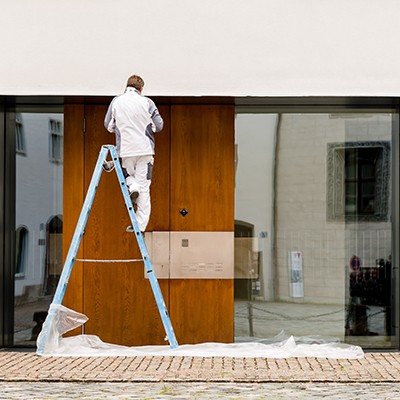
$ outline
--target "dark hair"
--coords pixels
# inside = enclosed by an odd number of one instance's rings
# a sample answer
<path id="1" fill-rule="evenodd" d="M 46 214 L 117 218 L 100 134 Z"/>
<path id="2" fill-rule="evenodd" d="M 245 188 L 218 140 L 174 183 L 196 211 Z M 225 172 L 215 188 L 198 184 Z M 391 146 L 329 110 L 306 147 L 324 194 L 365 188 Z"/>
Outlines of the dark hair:
<path id="1" fill-rule="evenodd" d="M 129 87 L 133 87 L 138 90 L 141 91 L 144 86 L 144 81 L 140 76 L 136 75 L 133 75 L 128 78 L 127 85 L 125 86 Z"/>

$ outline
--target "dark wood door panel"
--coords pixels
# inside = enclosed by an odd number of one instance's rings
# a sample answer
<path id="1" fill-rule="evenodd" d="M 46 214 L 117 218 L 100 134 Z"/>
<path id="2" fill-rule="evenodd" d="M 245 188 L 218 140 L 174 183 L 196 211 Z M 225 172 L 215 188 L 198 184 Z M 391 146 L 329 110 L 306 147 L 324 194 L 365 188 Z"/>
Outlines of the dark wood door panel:
<path id="1" fill-rule="evenodd" d="M 80 213 L 80 210 L 84 200 L 84 136 L 83 132 L 84 106 L 81 104 L 66 104 L 64 107 L 64 160 L 63 164 L 64 170 L 63 183 L 64 187 L 63 194 L 63 260 L 67 259 L 66 258 Z M 73 268 L 66 291 L 63 303 L 65 306 L 79 312 L 83 312 L 83 268 L 81 262 L 75 262 Z M 83 243 L 78 250 L 77 257 L 82 258 L 83 254 Z M 76 330 L 71 334 L 76 334 L 80 332 Z"/>
<path id="2" fill-rule="evenodd" d="M 170 218 L 169 214 L 170 204 L 170 107 L 165 105 L 157 107 L 164 121 L 164 127 L 162 131 L 155 134 L 155 159 L 153 171 L 153 177 L 150 190 L 151 198 L 151 205 L 152 209 L 147 231 L 169 231 Z"/>
<path id="3" fill-rule="evenodd" d="M 234 127 L 234 106 L 196 105 L 177 105 L 171 107 L 171 231 L 233 231 L 234 227 Z M 180 213 L 181 209 L 186 209 L 189 213 L 184 217 Z"/>
<path id="4" fill-rule="evenodd" d="M 171 231 L 234 231 L 234 106 L 206 105 L 173 105 L 171 112 Z M 233 279 L 177 279 L 170 282 L 170 312 L 178 340 L 182 343 L 197 343 L 209 341 L 226 342 L 233 342 Z M 185 217 L 179 213 L 183 208 L 188 212 Z"/>
<path id="5" fill-rule="evenodd" d="M 172 323 L 178 340 L 180 344 L 185 344 L 209 342 L 218 342 L 233 343 L 233 317 L 234 313 L 233 292 L 233 280 L 223 279 L 200 279 L 186 280 L 178 279 L 176 280 L 171 280 L 170 297 L 170 314 Z"/>

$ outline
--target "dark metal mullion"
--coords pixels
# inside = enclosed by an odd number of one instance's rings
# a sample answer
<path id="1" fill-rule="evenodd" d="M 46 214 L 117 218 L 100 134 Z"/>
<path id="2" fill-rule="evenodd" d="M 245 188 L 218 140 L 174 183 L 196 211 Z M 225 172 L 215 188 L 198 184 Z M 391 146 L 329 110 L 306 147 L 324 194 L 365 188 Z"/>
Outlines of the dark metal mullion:
<path id="1" fill-rule="evenodd" d="M 391 313 L 392 329 L 391 335 L 394 336 L 391 344 L 395 347 L 400 348 L 399 322 L 400 314 L 399 316 L 400 306 L 399 302 L 400 296 L 400 277 L 399 273 L 400 253 L 400 230 L 399 226 L 400 210 L 400 181 L 399 183 L 400 176 L 399 172 L 400 164 L 400 141 L 399 134 L 400 130 L 399 109 L 397 109 L 397 112 L 392 114 L 392 183 L 392 210 L 391 214 L 392 234 L 392 256 L 391 265 L 392 271 L 391 294 L 391 302 L 389 312 Z"/>
<path id="2" fill-rule="evenodd" d="M 3 286 L 4 290 L 3 295 L 4 302 L 3 313 L 3 347 L 13 346 L 14 324 L 14 274 L 15 252 L 15 156 L 15 111 L 9 110 L 5 107 L 4 142 L 4 189 L 4 226 L 4 241 Z"/>
<path id="3" fill-rule="evenodd" d="M 1 192 L 0 201 L 0 273 L 0 283 L 1 281 L 0 290 L 0 346 L 4 348 L 4 330 L 5 320 L 4 316 L 5 298 L 5 281 L 4 277 L 5 275 L 4 248 L 5 239 L 4 231 L 4 216 L 5 218 L 4 207 L 5 192 L 4 188 L 5 164 L 4 160 L 5 126 L 5 112 L 4 97 L 0 101 L 0 194 Z"/>
<path id="4" fill-rule="evenodd" d="M 363 215 L 362 208 L 362 186 L 363 182 L 362 173 L 361 159 L 360 154 L 360 149 L 356 149 L 356 155 L 357 153 L 356 160 L 357 175 L 356 188 L 357 208 L 357 212 L 356 210 L 357 215 Z"/>

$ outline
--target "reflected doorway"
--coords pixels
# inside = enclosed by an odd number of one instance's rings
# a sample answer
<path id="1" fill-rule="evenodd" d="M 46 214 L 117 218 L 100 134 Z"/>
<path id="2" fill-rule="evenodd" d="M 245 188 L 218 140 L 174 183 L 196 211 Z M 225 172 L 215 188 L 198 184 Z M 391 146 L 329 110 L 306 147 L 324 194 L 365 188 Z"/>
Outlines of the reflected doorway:
<path id="1" fill-rule="evenodd" d="M 45 280 L 43 284 L 44 290 L 44 294 L 53 296 L 56 290 L 59 279 L 62 272 L 62 230 L 63 226 L 61 216 L 53 216 L 46 225 L 46 255 Z"/>

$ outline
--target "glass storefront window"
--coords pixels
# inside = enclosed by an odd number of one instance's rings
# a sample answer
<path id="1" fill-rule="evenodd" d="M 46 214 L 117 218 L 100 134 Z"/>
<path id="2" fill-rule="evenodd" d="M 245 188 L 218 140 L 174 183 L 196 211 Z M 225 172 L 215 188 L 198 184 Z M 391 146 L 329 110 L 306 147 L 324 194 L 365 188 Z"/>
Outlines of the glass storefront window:
<path id="1" fill-rule="evenodd" d="M 15 279 L 14 344 L 27 346 L 34 345 L 42 324 L 44 320 L 62 270 L 62 219 L 63 175 L 63 115 L 62 110 L 51 110 L 47 112 L 42 109 L 25 111 L 17 108 L 15 121 L 16 143 L 16 232 Z"/>
<path id="2" fill-rule="evenodd" d="M 367 347 L 381 348 L 397 346 L 395 335 L 395 276 L 392 272 L 392 180 L 392 138 L 399 128 L 393 123 L 395 112 L 346 111 L 338 113 L 259 113 L 244 112 L 236 114 L 235 135 L 236 156 L 235 195 L 235 335 L 238 341 L 246 337 L 271 338 L 283 332 L 287 335 L 304 336 L 324 335 Z"/>

